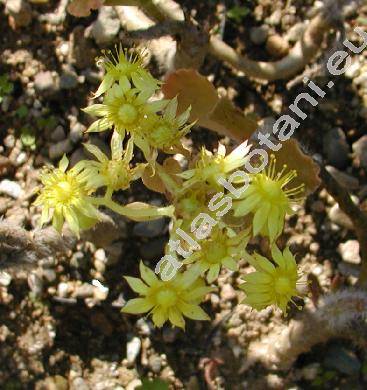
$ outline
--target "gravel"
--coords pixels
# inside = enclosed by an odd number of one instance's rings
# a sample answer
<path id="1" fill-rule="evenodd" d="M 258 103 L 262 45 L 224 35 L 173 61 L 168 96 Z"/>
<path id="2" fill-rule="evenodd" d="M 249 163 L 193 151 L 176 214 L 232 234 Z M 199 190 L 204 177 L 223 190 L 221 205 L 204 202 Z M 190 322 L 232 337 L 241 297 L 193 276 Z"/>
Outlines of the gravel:
<path id="1" fill-rule="evenodd" d="M 328 162 L 333 166 L 339 169 L 343 169 L 348 165 L 349 159 L 349 147 L 344 133 L 341 128 L 333 128 L 326 134 L 323 140 L 323 148 L 327 158 Z"/>
<path id="2" fill-rule="evenodd" d="M 16 199 L 20 198 L 23 194 L 23 191 L 19 183 L 6 179 L 5 179 L 0 182 L 0 194 L 4 194 Z"/>

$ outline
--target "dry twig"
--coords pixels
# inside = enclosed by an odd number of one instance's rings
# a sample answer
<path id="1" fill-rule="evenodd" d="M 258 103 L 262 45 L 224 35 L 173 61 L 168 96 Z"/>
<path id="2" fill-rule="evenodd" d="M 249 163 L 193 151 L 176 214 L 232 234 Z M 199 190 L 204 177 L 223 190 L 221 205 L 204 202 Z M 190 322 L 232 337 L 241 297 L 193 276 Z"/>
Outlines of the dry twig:
<path id="1" fill-rule="evenodd" d="M 268 368 L 275 369 L 289 369 L 300 354 L 308 352 L 317 344 L 326 342 L 332 338 L 343 337 L 351 340 L 365 349 L 366 343 L 367 296 L 364 291 L 344 290 L 323 297 L 320 302 L 317 308 L 309 309 L 299 314 L 298 318 L 291 320 L 288 325 L 274 331 L 259 341 L 253 342 L 249 348 L 246 361 L 241 371 L 247 370 L 254 363 L 259 362 Z"/>
<path id="2" fill-rule="evenodd" d="M 268 80 L 272 80 L 288 78 L 296 74 L 303 69 L 318 54 L 322 41 L 331 28 L 337 26 L 343 14 L 345 4 L 349 5 L 350 0 L 340 0 L 335 2 L 329 1 L 321 12 L 316 15 L 310 22 L 301 39 L 296 43 L 287 56 L 278 61 L 262 62 L 264 61 L 254 61 L 245 56 L 239 54 L 219 37 L 213 36 L 203 38 L 195 43 L 208 41 L 208 46 L 203 45 L 199 48 L 206 54 L 206 50 L 211 54 L 233 66 L 236 69 L 243 72 L 248 76 Z M 154 18 L 159 22 L 167 20 L 178 22 L 184 22 L 184 14 L 177 3 L 171 0 L 159 1 L 155 2 L 139 0 L 134 0 L 134 4 L 138 5 L 146 14 Z M 192 48 L 194 43 L 192 39 L 185 43 L 190 34 L 182 34 L 183 28 L 181 30 L 180 41 L 184 48 Z M 188 28 L 193 25 L 193 21 L 185 20 L 184 27 Z M 200 35 L 207 35 L 206 31 L 200 31 Z M 180 65 L 180 61 L 176 61 L 176 65 Z"/>
<path id="3" fill-rule="evenodd" d="M 27 264 L 34 264 L 39 260 L 59 252 L 64 252 L 72 246 L 73 238 L 70 236 L 61 236 L 52 228 L 37 230 L 30 232 L 16 225 L 10 224 L 5 221 L 0 221 L 0 252 L 3 258 L 0 258 L 0 268 L 11 268 L 18 265 Z"/>

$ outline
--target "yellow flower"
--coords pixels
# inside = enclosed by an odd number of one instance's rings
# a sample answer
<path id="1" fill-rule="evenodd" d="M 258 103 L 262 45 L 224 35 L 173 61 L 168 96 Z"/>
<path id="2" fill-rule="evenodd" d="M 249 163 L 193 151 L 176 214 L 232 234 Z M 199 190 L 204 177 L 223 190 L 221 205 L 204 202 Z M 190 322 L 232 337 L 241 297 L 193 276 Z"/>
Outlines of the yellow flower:
<path id="1" fill-rule="evenodd" d="M 194 263 L 198 265 L 201 272 L 206 272 L 208 270 L 206 278 L 209 284 L 218 278 L 222 266 L 223 266 L 235 272 L 238 268 L 238 262 L 241 258 L 244 252 L 248 242 L 248 229 L 238 234 L 231 229 L 227 227 L 225 228 L 217 228 L 211 237 L 200 242 L 201 249 L 190 256 L 183 262 L 186 264 Z"/>
<path id="2" fill-rule="evenodd" d="M 89 182 L 93 187 L 98 188 L 105 185 L 110 194 L 115 191 L 128 189 L 131 182 L 141 177 L 142 174 L 147 164 L 139 164 L 134 168 L 130 168 L 130 162 L 133 156 L 133 143 L 131 139 L 127 142 L 126 151 L 123 150 L 123 142 L 121 136 L 116 132 L 114 132 L 111 141 L 111 151 L 112 157 L 110 160 L 97 146 L 90 144 L 86 144 L 84 145 L 87 150 L 96 157 L 98 161 L 84 161 L 85 171 L 89 173 L 88 178 Z"/>
<path id="3" fill-rule="evenodd" d="M 183 192 L 178 192 L 174 193 L 172 201 L 175 206 L 176 211 L 176 215 L 181 217 L 184 220 L 190 225 L 193 218 L 197 216 L 201 212 L 205 212 L 210 215 L 212 214 L 208 208 L 208 202 L 207 198 L 210 196 L 211 188 L 206 185 L 196 185 Z M 214 218 L 215 213 L 213 213 Z"/>
<path id="4" fill-rule="evenodd" d="M 297 176 L 296 170 L 292 170 L 285 173 L 288 166 L 284 165 L 282 170 L 276 174 L 276 158 L 271 154 L 269 165 L 266 170 L 252 176 L 250 184 L 242 196 L 243 199 L 233 204 L 234 216 L 238 217 L 253 213 L 253 235 L 260 233 L 269 237 L 273 242 L 283 230 L 285 215 L 293 213 L 292 206 L 303 199 L 299 195 L 304 191 L 304 184 L 293 188 L 287 188 L 288 184 Z"/>
<path id="5" fill-rule="evenodd" d="M 121 311 L 125 313 L 137 314 L 146 313 L 152 314 L 153 323 L 160 328 L 166 321 L 170 321 L 173 326 L 184 328 L 185 324 L 184 316 L 194 320 L 209 320 L 208 316 L 199 305 L 207 293 L 213 291 L 213 288 L 206 286 L 202 279 L 198 278 L 198 273 L 192 270 L 188 270 L 183 273 L 177 274 L 174 279 L 167 281 L 159 280 L 154 272 L 148 268 L 141 262 L 140 267 L 141 279 L 126 276 L 125 278 L 130 286 L 140 297 L 128 301 Z"/>
<path id="6" fill-rule="evenodd" d="M 106 93 L 104 97 L 103 104 L 94 104 L 84 109 L 86 113 L 102 118 L 97 120 L 88 128 L 87 132 L 101 132 L 113 127 L 120 134 L 123 140 L 126 132 L 134 134 L 139 132 L 146 121 L 153 115 L 167 104 L 167 100 L 148 102 L 145 96 L 141 95 L 137 89 L 130 89 L 125 86 L 114 84 Z"/>
<path id="7" fill-rule="evenodd" d="M 89 185 L 85 173 L 81 164 L 78 164 L 70 170 L 66 172 L 69 162 L 65 154 L 59 164 L 58 168 L 46 170 L 41 175 L 41 180 L 43 187 L 34 204 L 37 206 L 42 206 L 42 214 L 40 223 L 43 225 L 51 220 L 54 228 L 60 232 L 65 219 L 71 230 L 78 236 L 79 230 L 88 228 L 98 221 L 100 217 L 98 210 L 93 204 L 93 199 L 90 195 L 96 189 Z"/>
<path id="8" fill-rule="evenodd" d="M 129 55 L 127 49 L 122 49 L 121 44 L 114 54 L 109 50 L 104 57 L 100 57 L 97 62 L 103 66 L 106 72 L 100 85 L 94 96 L 97 97 L 109 90 L 115 82 L 118 82 L 120 86 L 126 91 L 132 88 L 132 84 L 139 92 L 145 101 L 152 96 L 159 87 L 160 82 L 153 77 L 143 66 L 143 55 L 138 52 Z"/>
<path id="9" fill-rule="evenodd" d="M 201 149 L 200 155 L 195 167 L 178 175 L 186 180 L 183 186 L 185 189 L 197 183 L 201 183 L 206 182 L 216 188 L 217 188 L 221 185 L 217 182 L 219 178 L 225 178 L 227 174 L 244 165 L 247 159 L 246 156 L 250 148 L 245 141 L 236 148 L 228 155 L 226 157 L 226 149 L 224 145 L 219 144 L 217 153 L 214 154 L 204 148 Z"/>
<path id="10" fill-rule="evenodd" d="M 246 282 L 239 287 L 245 291 L 247 296 L 243 302 L 251 306 L 257 310 L 260 310 L 271 305 L 276 305 L 285 313 L 287 309 L 288 303 L 292 301 L 292 297 L 298 295 L 296 286 L 300 276 L 297 270 L 297 265 L 294 257 L 288 247 L 282 252 L 274 245 L 271 252 L 276 266 L 266 258 L 258 254 L 254 254 L 253 257 L 246 255 L 245 259 L 253 266 L 255 267 L 256 271 L 248 274 L 242 278 Z"/>
<path id="11" fill-rule="evenodd" d="M 148 120 L 147 124 L 143 131 L 144 137 L 149 145 L 154 148 L 160 149 L 168 153 L 176 153 L 175 146 L 177 150 L 181 145 L 180 141 L 182 137 L 188 133 L 193 125 L 193 123 L 185 126 L 186 123 L 190 115 L 190 107 L 177 117 L 176 114 L 178 102 L 177 101 L 177 96 L 176 98 L 171 99 L 164 110 L 163 115 L 159 116 L 151 117 L 152 119 L 149 124 Z"/>

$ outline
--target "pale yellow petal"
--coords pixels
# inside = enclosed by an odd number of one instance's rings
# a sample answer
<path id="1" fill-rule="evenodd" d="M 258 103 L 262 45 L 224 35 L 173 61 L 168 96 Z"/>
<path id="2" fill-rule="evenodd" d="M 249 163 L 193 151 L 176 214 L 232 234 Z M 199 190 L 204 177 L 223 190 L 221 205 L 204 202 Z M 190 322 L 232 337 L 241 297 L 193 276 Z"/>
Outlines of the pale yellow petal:
<path id="1" fill-rule="evenodd" d="M 175 307 L 171 307 L 168 312 L 168 317 L 170 321 L 174 326 L 179 327 L 183 329 L 185 328 L 185 321 L 180 311 Z"/>
<path id="2" fill-rule="evenodd" d="M 197 305 L 191 304 L 181 301 L 178 305 L 179 310 L 187 317 L 194 320 L 210 320 L 210 318 L 204 311 L 201 307 Z"/>
<path id="3" fill-rule="evenodd" d="M 141 261 L 139 266 L 142 279 L 146 283 L 150 286 L 154 286 L 155 285 L 159 282 L 157 277 L 155 273 L 149 268 L 145 266 L 143 262 Z"/>
<path id="4" fill-rule="evenodd" d="M 153 303 L 148 300 L 144 298 L 136 298 L 128 301 L 121 311 L 125 313 L 134 314 L 139 314 L 148 312 L 154 305 Z"/>
<path id="5" fill-rule="evenodd" d="M 253 232 L 254 236 L 258 234 L 261 230 L 265 224 L 269 215 L 269 214 L 271 207 L 270 203 L 266 202 L 261 205 L 261 206 L 255 213 L 253 220 Z"/>
<path id="6" fill-rule="evenodd" d="M 168 317 L 168 316 L 164 309 L 160 308 L 161 307 L 157 307 L 153 309 L 152 314 L 152 319 L 155 326 L 160 327 L 167 321 Z"/>
<path id="7" fill-rule="evenodd" d="M 124 275 L 125 280 L 126 280 L 133 291 L 139 294 L 143 295 L 147 295 L 149 291 L 149 288 L 141 279 L 133 277 L 125 276 Z"/>

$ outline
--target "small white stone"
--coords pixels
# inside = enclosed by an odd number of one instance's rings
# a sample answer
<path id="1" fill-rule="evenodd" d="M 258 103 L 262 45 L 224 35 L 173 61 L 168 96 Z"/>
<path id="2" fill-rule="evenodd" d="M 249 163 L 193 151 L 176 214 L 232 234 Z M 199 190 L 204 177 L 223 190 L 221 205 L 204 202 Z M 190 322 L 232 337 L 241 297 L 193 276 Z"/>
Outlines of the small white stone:
<path id="1" fill-rule="evenodd" d="M 92 284 L 95 288 L 93 292 L 94 298 L 100 301 L 102 301 L 106 299 L 108 295 L 109 289 L 108 287 L 103 286 L 101 282 L 96 279 L 92 279 Z"/>
<path id="2" fill-rule="evenodd" d="M 142 383 L 140 379 L 134 379 L 126 386 L 126 390 L 134 390 L 138 387 L 142 385 Z"/>
<path id="3" fill-rule="evenodd" d="M 107 259 L 106 256 L 105 250 L 101 248 L 95 251 L 94 256 L 95 260 L 101 261 L 101 262 L 105 263 Z"/>
<path id="4" fill-rule="evenodd" d="M 59 47 L 60 53 L 65 56 L 68 55 L 69 51 L 69 43 L 67 42 L 62 42 L 60 46 Z"/>
<path id="5" fill-rule="evenodd" d="M 135 361 L 137 357 L 140 352 L 141 348 L 141 340 L 137 337 L 133 337 L 127 344 L 127 360 L 129 364 L 133 364 Z"/>
<path id="6" fill-rule="evenodd" d="M 348 78 L 352 78 L 350 79 L 357 77 L 360 72 L 361 65 L 358 60 L 356 60 L 348 67 L 345 73 L 345 76 Z"/>
<path id="7" fill-rule="evenodd" d="M 0 285 L 5 286 L 5 287 L 9 285 L 10 284 L 12 279 L 11 275 L 4 271 L 0 272 Z"/>
<path id="8" fill-rule="evenodd" d="M 9 179 L 5 179 L 0 182 L 0 193 L 2 193 L 11 197 L 15 199 L 18 199 L 23 193 L 23 191 L 20 185 L 16 182 L 8 180 Z"/>
<path id="9" fill-rule="evenodd" d="M 58 296 L 63 298 L 67 297 L 69 290 L 69 285 L 67 283 L 63 282 L 62 282 L 58 284 L 57 290 L 57 294 Z"/>
<path id="10" fill-rule="evenodd" d="M 361 262 L 361 258 L 359 252 L 360 247 L 359 246 L 359 242 L 356 240 L 349 240 L 344 243 L 339 244 L 338 249 L 338 251 L 344 261 L 353 264 L 360 264 Z"/>
<path id="11" fill-rule="evenodd" d="M 27 159 L 27 153 L 23 152 L 21 152 L 17 157 L 15 162 L 17 166 L 19 166 L 25 163 Z"/>

